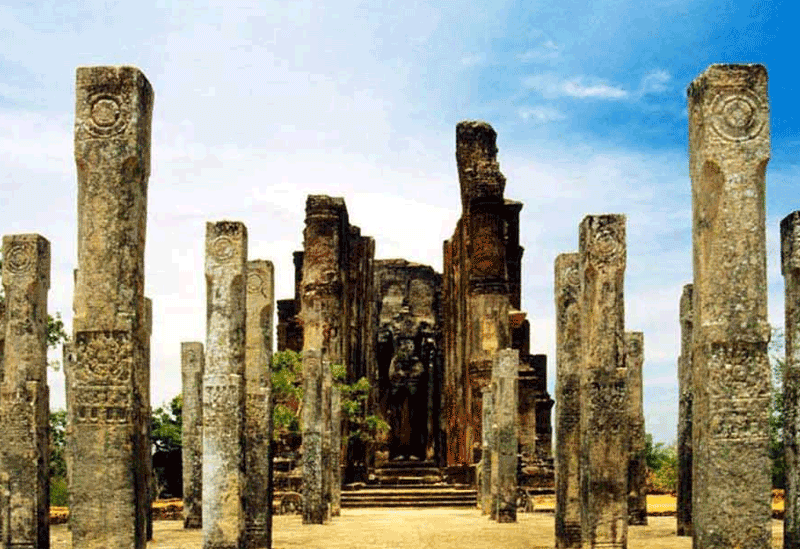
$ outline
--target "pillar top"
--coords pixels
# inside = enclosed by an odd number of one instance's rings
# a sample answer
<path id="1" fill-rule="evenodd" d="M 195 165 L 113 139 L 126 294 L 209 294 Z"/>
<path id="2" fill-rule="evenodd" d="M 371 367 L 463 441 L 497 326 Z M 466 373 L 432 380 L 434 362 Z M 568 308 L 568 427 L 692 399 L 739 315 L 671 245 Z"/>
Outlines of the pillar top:
<path id="1" fill-rule="evenodd" d="M 497 160 L 496 131 L 488 123 L 481 121 L 462 121 L 456 125 L 456 156 L 461 190 L 462 206 L 466 211 L 473 202 L 486 201 L 494 201 L 502 204 L 505 185 L 505 178 L 500 171 Z"/>
<path id="2" fill-rule="evenodd" d="M 781 267 L 782 275 L 786 276 L 789 271 L 800 271 L 800 211 L 794 211 L 785 217 L 780 224 L 781 246 Z"/>
<path id="3" fill-rule="evenodd" d="M 13 279 L 20 280 L 28 278 L 36 278 L 49 289 L 50 285 L 50 242 L 39 234 L 16 234 L 3 236 L 2 250 L 3 252 L 2 279 L 6 285 Z"/>

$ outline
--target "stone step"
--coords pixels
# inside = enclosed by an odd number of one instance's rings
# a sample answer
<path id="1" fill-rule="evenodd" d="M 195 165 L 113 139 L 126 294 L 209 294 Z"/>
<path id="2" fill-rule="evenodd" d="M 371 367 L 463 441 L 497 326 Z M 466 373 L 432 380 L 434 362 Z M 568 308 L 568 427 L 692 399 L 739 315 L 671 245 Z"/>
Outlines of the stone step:
<path id="1" fill-rule="evenodd" d="M 477 505 L 476 500 L 464 501 L 441 502 L 421 501 L 399 502 L 381 502 L 377 501 L 357 502 L 348 502 L 342 499 L 341 508 L 368 508 L 387 507 L 392 508 L 437 507 L 461 507 L 472 508 Z"/>
<path id="2" fill-rule="evenodd" d="M 382 464 L 380 468 L 382 469 L 399 468 L 437 468 L 435 462 L 430 460 L 419 461 L 415 460 L 395 460 L 393 461 L 388 461 Z"/>
<path id="3" fill-rule="evenodd" d="M 429 495 L 449 494 L 462 495 L 475 495 L 477 491 L 469 487 L 457 488 L 453 488 L 446 485 L 439 487 L 405 487 L 401 486 L 393 487 L 375 487 L 356 489 L 343 489 L 341 493 L 349 496 L 368 495 L 374 494 L 377 495 L 407 495 L 417 497 L 425 497 Z"/>
<path id="4" fill-rule="evenodd" d="M 373 470 L 376 476 L 441 476 L 441 472 L 439 468 L 433 467 L 393 467 L 391 468 L 381 468 Z"/>

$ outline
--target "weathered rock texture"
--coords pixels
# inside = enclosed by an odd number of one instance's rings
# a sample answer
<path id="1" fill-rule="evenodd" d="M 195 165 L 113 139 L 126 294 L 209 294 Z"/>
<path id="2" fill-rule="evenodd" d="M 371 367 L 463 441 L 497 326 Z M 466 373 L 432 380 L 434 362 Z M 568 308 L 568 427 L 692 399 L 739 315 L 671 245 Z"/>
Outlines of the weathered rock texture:
<path id="1" fill-rule="evenodd" d="M 50 243 L 44 238 L 35 234 L 3 236 L 3 258 L 2 281 L 5 294 L 6 317 L 2 327 L 5 333 L 5 369 L 0 386 L 0 424 L 2 428 L 2 445 L 0 449 L 0 472 L 4 497 L 0 498 L 0 548 L 49 549 L 49 397 L 47 381 L 47 297 L 50 281 Z"/>
<path id="2" fill-rule="evenodd" d="M 564 253 L 556 257 L 555 264 L 556 351 L 556 455 L 555 459 L 556 477 L 555 533 L 557 549 L 581 548 L 580 437 L 580 389 L 582 365 L 582 350 L 581 345 L 579 253 Z"/>
<path id="3" fill-rule="evenodd" d="M 798 482 L 800 471 L 800 454 L 797 441 L 800 436 L 800 414 L 798 410 L 800 391 L 800 211 L 795 211 L 783 219 L 780 226 L 781 232 L 782 271 L 785 281 L 785 369 L 783 381 L 785 422 L 784 427 L 784 454 L 786 470 L 784 532 L 784 547 L 800 547 L 800 496 Z"/>
<path id="4" fill-rule="evenodd" d="M 183 486 L 183 506 L 184 528 L 202 528 L 202 467 L 203 445 L 202 410 L 203 396 L 204 356 L 203 344 L 199 342 L 182 342 L 181 347 L 182 375 L 182 464 Z"/>
<path id="5" fill-rule="evenodd" d="M 433 459 L 439 455 L 439 422 L 442 374 L 440 301 L 441 297 L 441 275 L 428 266 L 397 259 L 375 261 L 375 287 L 379 322 L 377 349 L 377 374 L 378 410 L 390 425 L 389 444 L 389 458 L 404 458 Z"/>
<path id="6" fill-rule="evenodd" d="M 331 516 L 340 516 L 341 512 L 341 486 L 342 482 L 341 467 L 342 444 L 341 439 L 342 426 L 341 407 L 341 394 L 339 389 L 334 387 L 331 394 L 331 465 L 330 467 L 332 476 L 331 489 Z"/>
<path id="7" fill-rule="evenodd" d="M 205 369 L 203 379 L 203 434 L 202 525 L 204 549 L 238 549 L 243 546 L 245 537 L 244 490 L 244 436 L 247 255 L 248 236 L 245 226 L 241 222 L 222 221 L 206 224 L 207 338 Z"/>
<path id="8" fill-rule="evenodd" d="M 324 500 L 323 437 L 324 424 L 323 403 L 323 363 L 320 352 L 316 349 L 306 349 L 303 353 L 303 443 L 302 447 L 303 463 L 303 524 L 322 524 L 326 521 L 328 514 L 327 504 Z"/>
<path id="9" fill-rule="evenodd" d="M 493 443 L 494 443 L 492 427 L 493 425 L 493 398 L 491 387 L 487 387 L 483 389 L 482 398 L 482 403 L 483 407 L 482 412 L 482 449 L 481 472 L 480 499 L 481 510 L 482 514 L 491 514 L 492 504 L 492 490 L 491 492 L 492 480 L 491 474 L 492 468 L 492 455 L 494 448 Z"/>
<path id="10" fill-rule="evenodd" d="M 693 458 L 692 439 L 693 395 L 694 391 L 692 381 L 692 335 L 693 325 L 692 284 L 687 284 L 683 288 L 679 306 L 679 318 L 681 330 L 681 351 L 678 360 L 679 399 L 678 441 L 678 468 L 676 514 L 678 536 L 692 536 L 692 466 Z"/>
<path id="11" fill-rule="evenodd" d="M 298 315 L 301 309 L 301 295 L 304 252 L 300 251 L 294 251 L 293 256 L 295 271 L 295 294 L 293 299 L 277 300 L 278 315 L 277 336 L 277 347 L 278 351 L 291 350 L 297 352 L 301 352 L 303 348 L 303 329 Z"/>
<path id="12" fill-rule="evenodd" d="M 270 365 L 272 353 L 272 336 L 274 308 L 274 267 L 270 261 L 255 260 L 247 262 L 247 295 L 245 367 L 245 390 L 246 394 L 245 421 L 245 472 L 247 480 L 245 487 L 245 504 L 246 548 L 251 549 L 271 547 L 272 504 L 271 461 L 272 418 Z"/>
<path id="13" fill-rule="evenodd" d="M 640 332 L 625 332 L 625 365 L 627 376 L 628 402 L 630 418 L 629 432 L 630 440 L 630 457 L 628 465 L 628 513 L 630 525 L 647 525 L 646 478 L 645 443 L 645 425 L 643 405 L 643 374 L 644 352 L 644 334 Z"/>
<path id="14" fill-rule="evenodd" d="M 140 385 L 143 389 L 143 402 L 148 404 L 142 407 L 141 416 L 144 420 L 140 426 L 140 437 L 139 448 L 141 453 L 140 462 L 144 464 L 145 483 L 146 527 L 146 541 L 152 540 L 153 534 L 153 516 L 152 503 L 155 498 L 155 484 L 151 446 L 152 423 L 150 419 L 153 415 L 149 404 L 151 400 L 150 395 L 150 339 L 152 334 L 153 316 L 151 299 L 145 296 L 145 319 L 141 339 L 142 337 L 143 352 L 142 363 L 138 369 L 141 377 Z"/>
<path id="15" fill-rule="evenodd" d="M 131 67 L 94 67 L 77 69 L 75 139 L 75 155 L 78 177 L 78 267 L 74 299 L 73 340 L 75 357 L 65 374 L 68 381 L 68 448 L 73 466 L 70 472 L 70 520 L 73 548 L 113 547 L 123 549 L 144 547 L 147 521 L 147 466 L 142 460 L 149 413 L 147 358 L 149 330 L 144 292 L 144 250 L 146 226 L 147 182 L 150 170 L 150 142 L 153 95 L 151 85 L 138 69 Z"/>
<path id="16" fill-rule="evenodd" d="M 629 459 L 628 433 L 630 420 L 625 362 L 624 303 L 623 293 L 626 256 L 625 219 L 624 215 L 596 215 L 585 217 L 580 226 L 579 254 L 581 345 L 582 362 L 580 395 L 581 467 L 581 505 L 582 543 L 584 547 L 627 547 L 628 512 L 627 507 L 627 466 Z"/>
<path id="17" fill-rule="evenodd" d="M 688 90 L 690 169 L 693 201 L 694 299 L 693 367 L 694 400 L 693 431 L 693 518 L 695 548 L 728 547 L 770 547 L 770 503 L 771 477 L 768 453 L 769 435 L 770 368 L 766 352 L 771 330 L 767 320 L 767 298 L 765 223 L 765 172 L 770 150 L 766 68 L 759 65 L 712 65 L 691 84 Z"/>
<path id="18" fill-rule="evenodd" d="M 501 523 L 516 522 L 517 464 L 518 438 L 517 433 L 518 396 L 517 389 L 517 374 L 519 367 L 519 350 L 503 349 L 497 352 L 493 367 L 491 384 L 494 404 L 493 417 L 493 427 L 494 451 L 491 468 L 492 482 L 493 508 L 492 517 Z"/>

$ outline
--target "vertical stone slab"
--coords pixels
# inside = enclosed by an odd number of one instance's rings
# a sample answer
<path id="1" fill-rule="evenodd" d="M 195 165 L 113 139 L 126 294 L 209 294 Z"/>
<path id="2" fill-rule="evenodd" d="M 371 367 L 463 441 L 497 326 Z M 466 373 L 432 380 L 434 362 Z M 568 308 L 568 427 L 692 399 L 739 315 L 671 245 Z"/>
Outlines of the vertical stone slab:
<path id="1" fill-rule="evenodd" d="M 322 406 L 323 400 L 323 364 L 320 352 L 315 349 L 306 349 L 303 354 L 303 434 L 302 445 L 303 467 L 303 524 L 323 524 L 327 516 L 327 510 L 323 497 L 323 476 L 322 439 L 324 426 Z"/>
<path id="2" fill-rule="evenodd" d="M 676 532 L 678 536 L 692 536 L 692 530 L 692 417 L 693 399 L 692 370 L 692 284 L 687 284 L 683 288 L 679 306 L 679 318 L 681 330 L 681 351 L 678 360 L 679 400 L 679 416 L 677 434 L 678 471 L 676 513 L 677 528 Z"/>
<path id="3" fill-rule="evenodd" d="M 341 414 L 341 394 L 339 388 L 333 388 L 331 395 L 331 469 L 332 474 L 331 491 L 331 516 L 340 516 L 341 512 L 341 482 L 342 484 L 341 469 L 342 443 L 341 434 L 342 421 Z"/>
<path id="4" fill-rule="evenodd" d="M 78 266 L 74 299 L 73 336 L 75 359 L 70 365 L 67 409 L 71 435 L 72 461 L 81 467 L 73 467 L 70 477 L 70 521 L 73 548 L 114 547 L 124 549 L 145 547 L 147 513 L 146 468 L 141 462 L 149 392 L 143 386 L 147 346 L 145 340 L 147 317 L 144 293 L 144 250 L 146 227 L 147 182 L 150 170 L 150 144 L 153 92 L 145 76 L 134 67 L 92 67 L 76 69 L 75 159 L 78 177 Z"/>
<path id="5" fill-rule="evenodd" d="M 798 410 L 798 398 L 800 394 L 800 211 L 795 211 L 784 218 L 780 224 L 781 240 L 782 272 L 785 282 L 785 371 L 783 380 L 785 421 L 784 426 L 784 452 L 786 472 L 784 530 L 784 547 L 800 547 L 800 487 L 797 482 L 800 471 L 800 452 L 798 446 L 798 438 L 800 434 L 800 414 Z"/>
<path id="6" fill-rule="evenodd" d="M 517 373 L 519 368 L 519 350 L 502 349 L 497 354 L 492 371 L 492 389 L 494 405 L 494 446 L 496 450 L 492 462 L 492 480 L 494 496 L 493 506 L 496 513 L 496 520 L 501 523 L 516 522 L 517 467 L 518 438 L 517 429 L 518 389 Z"/>
<path id="7" fill-rule="evenodd" d="M 581 348 L 579 253 L 565 253 L 557 256 L 554 267 L 556 322 L 556 454 L 555 459 L 556 477 L 555 532 L 557 549 L 581 548 L 580 440 L 580 393 L 582 354 Z"/>
<path id="8" fill-rule="evenodd" d="M 626 548 L 628 520 L 627 499 L 627 466 L 629 454 L 629 427 L 628 396 L 625 365 L 623 286 L 626 257 L 625 215 L 591 215 L 584 218 L 580 225 L 579 254 L 581 349 L 582 354 L 580 427 L 581 435 L 581 523 L 583 547 L 603 547 Z"/>
<path id="9" fill-rule="evenodd" d="M 493 435 L 493 399 L 491 387 L 487 387 L 483 389 L 482 398 L 482 456 L 480 496 L 481 514 L 492 514 L 492 471 Z"/>
<path id="10" fill-rule="evenodd" d="M 204 549 L 238 549 L 243 546 L 245 525 L 243 504 L 244 498 L 244 383 L 245 367 L 247 230 L 241 222 L 221 221 L 206 224 L 207 331 L 205 368 L 203 380 L 203 434 L 202 525 Z"/>
<path id="11" fill-rule="evenodd" d="M 6 302 L 5 337 L 5 370 L 0 390 L 0 424 L 2 428 L 2 445 L 0 449 L 0 472 L 3 476 L 1 489 L 8 494 L 0 500 L 1 530 L 0 546 L 6 548 L 49 549 L 49 398 L 47 382 L 47 295 L 50 283 L 50 242 L 36 234 L 3 236 L 3 257 L 2 280 Z"/>
<path id="12" fill-rule="evenodd" d="M 145 479 L 143 493 L 146 509 L 146 540 L 150 541 L 153 537 L 153 519 L 152 504 L 155 498 L 155 481 L 153 467 L 151 438 L 152 428 L 150 401 L 150 342 L 153 321 L 152 310 L 152 302 L 151 298 L 145 298 L 145 313 L 140 338 L 141 344 L 143 349 L 142 360 L 138 369 L 138 382 L 142 396 L 140 404 L 140 416 L 142 420 L 140 424 L 140 440 L 139 445 L 141 456 L 139 464 L 143 469 L 140 473 Z"/>
<path id="13" fill-rule="evenodd" d="M 202 412 L 203 396 L 204 354 L 203 344 L 199 342 L 181 342 L 182 386 L 183 405 L 182 412 L 182 465 L 183 487 L 183 508 L 184 528 L 195 529 L 202 527 L 202 494 L 203 416 Z"/>
<path id="14" fill-rule="evenodd" d="M 245 502 L 246 548 L 251 549 L 271 547 L 272 504 L 270 480 L 272 424 L 271 385 L 272 328 L 274 309 L 274 267 L 270 261 L 254 260 L 247 262 L 247 315 L 245 362 L 246 417 L 245 424 L 245 470 L 247 481 L 245 485 Z"/>
<path id="15" fill-rule="evenodd" d="M 642 332 L 625 332 L 625 339 L 626 354 L 625 359 L 625 366 L 627 375 L 628 401 L 630 420 L 630 456 L 628 464 L 628 516 L 630 525 L 647 525 L 646 478 L 645 443 L 645 423 L 643 405 L 643 373 L 644 351 L 644 336 Z"/>
<path id="16" fill-rule="evenodd" d="M 331 412 L 333 384 L 331 366 L 331 362 L 323 356 L 322 363 L 321 401 L 320 406 L 322 415 L 321 426 L 322 488 L 323 505 L 325 514 L 324 521 L 328 521 L 332 514 L 332 501 L 333 497 L 332 490 L 333 479 L 332 464 L 332 416 Z"/>
<path id="17" fill-rule="evenodd" d="M 765 172 L 770 153 L 769 112 L 766 69 L 760 65 L 712 65 L 691 84 L 688 90 L 690 167 L 693 203 L 694 303 L 693 363 L 694 403 L 693 444 L 693 518 L 695 548 L 728 547 L 766 548 L 770 546 L 771 478 L 768 453 L 769 435 L 770 368 L 766 351 L 771 332 L 767 317 L 766 243 L 765 234 Z"/>

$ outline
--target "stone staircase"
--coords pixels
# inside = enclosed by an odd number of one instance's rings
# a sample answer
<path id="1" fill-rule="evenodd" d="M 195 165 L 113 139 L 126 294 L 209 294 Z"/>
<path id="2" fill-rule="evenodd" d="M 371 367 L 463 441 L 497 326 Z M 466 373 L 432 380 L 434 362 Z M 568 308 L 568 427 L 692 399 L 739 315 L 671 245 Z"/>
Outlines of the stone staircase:
<path id="1" fill-rule="evenodd" d="M 394 461 L 388 462 L 382 467 L 375 470 L 368 483 L 357 483 L 344 486 L 341 493 L 341 508 L 390 507 L 476 507 L 476 489 L 464 484 L 445 484 L 441 471 L 431 461 Z"/>

